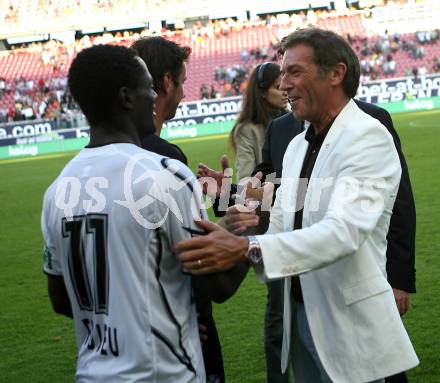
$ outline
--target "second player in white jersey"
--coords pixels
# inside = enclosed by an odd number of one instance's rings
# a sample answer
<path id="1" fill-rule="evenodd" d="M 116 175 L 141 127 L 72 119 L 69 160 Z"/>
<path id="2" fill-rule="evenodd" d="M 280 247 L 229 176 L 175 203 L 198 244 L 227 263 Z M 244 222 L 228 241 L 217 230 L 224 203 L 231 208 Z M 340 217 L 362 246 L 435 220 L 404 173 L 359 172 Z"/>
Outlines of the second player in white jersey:
<path id="1" fill-rule="evenodd" d="M 182 164 L 143 150 L 135 145 L 120 143 L 82 150 L 65 168 L 45 194 L 42 218 L 42 227 L 45 243 L 45 273 L 56 276 L 63 276 L 72 307 L 79 353 L 77 364 L 77 382 L 205 382 L 205 377 L 195 309 L 192 299 L 191 279 L 175 256 L 174 249 L 175 242 L 191 236 L 183 227 L 194 227 L 194 216 L 205 214 L 201 207 L 201 190 L 192 173 Z"/>

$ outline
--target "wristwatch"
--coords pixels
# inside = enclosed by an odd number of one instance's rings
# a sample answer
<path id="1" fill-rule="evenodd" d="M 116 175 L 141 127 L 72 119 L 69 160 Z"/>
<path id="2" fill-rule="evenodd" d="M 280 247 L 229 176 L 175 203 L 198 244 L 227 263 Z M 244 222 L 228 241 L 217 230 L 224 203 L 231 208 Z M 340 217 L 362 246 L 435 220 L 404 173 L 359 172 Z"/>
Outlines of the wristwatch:
<path id="1" fill-rule="evenodd" d="M 247 253 L 245 255 L 249 262 L 252 266 L 258 265 L 262 263 L 262 254 L 260 245 L 256 237 L 257 236 L 248 236 L 248 243 L 249 241 L 248 249 Z"/>

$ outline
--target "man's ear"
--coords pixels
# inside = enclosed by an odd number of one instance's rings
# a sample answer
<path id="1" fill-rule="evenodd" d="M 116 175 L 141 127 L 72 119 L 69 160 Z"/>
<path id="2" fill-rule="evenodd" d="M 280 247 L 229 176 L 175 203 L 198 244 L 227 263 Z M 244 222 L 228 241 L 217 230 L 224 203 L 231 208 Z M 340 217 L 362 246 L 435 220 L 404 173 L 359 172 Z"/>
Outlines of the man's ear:
<path id="1" fill-rule="evenodd" d="M 331 81 L 331 84 L 335 86 L 341 84 L 345 77 L 347 71 L 347 67 L 345 63 L 340 62 L 333 67 L 329 74 L 329 77 Z"/>
<path id="2" fill-rule="evenodd" d="M 127 109 L 130 110 L 134 108 L 135 98 L 135 92 L 131 89 L 127 87 L 121 87 L 119 90 L 118 94 L 118 98 L 121 105 L 123 109 Z"/>
<path id="3" fill-rule="evenodd" d="M 171 88 L 174 83 L 172 76 L 170 72 L 166 72 L 163 77 L 162 84 L 162 89 L 165 94 L 168 94 L 171 90 Z"/>

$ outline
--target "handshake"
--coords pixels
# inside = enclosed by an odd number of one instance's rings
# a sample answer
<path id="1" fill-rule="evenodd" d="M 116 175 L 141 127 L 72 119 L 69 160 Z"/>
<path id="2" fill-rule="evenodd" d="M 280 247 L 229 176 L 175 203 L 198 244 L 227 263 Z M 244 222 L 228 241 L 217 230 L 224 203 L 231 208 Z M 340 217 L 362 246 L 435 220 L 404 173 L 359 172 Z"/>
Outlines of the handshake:
<path id="1" fill-rule="evenodd" d="M 250 178 L 243 181 L 236 190 L 238 192 L 229 196 L 231 189 L 231 177 L 232 173 L 229 168 L 227 156 L 221 158 L 222 171 L 216 171 L 201 163 L 198 168 L 197 176 L 205 194 L 215 201 L 226 195 L 229 206 L 226 210 L 225 216 L 220 219 L 217 224 L 205 220 L 195 221 L 205 235 L 196 236 L 190 239 L 179 242 L 176 246 L 177 255 L 187 271 L 195 275 L 200 275 L 217 273 L 229 270 L 242 263 L 247 261 L 246 254 L 248 250 L 248 237 L 242 234 L 262 234 L 267 230 L 269 213 L 273 201 L 274 183 L 268 182 L 261 184 L 263 176 L 261 172 Z M 231 199 L 235 204 L 231 205 Z"/>
<path id="2" fill-rule="evenodd" d="M 262 183 L 263 174 L 259 172 L 252 177 L 247 177 L 241 180 L 237 185 L 231 184 L 232 170 L 229 166 L 227 156 L 223 155 L 221 159 L 222 171 L 217 171 L 210 168 L 204 164 L 199 164 L 197 173 L 197 177 L 203 189 L 203 193 L 209 197 L 214 203 L 215 210 L 222 212 L 223 218 L 218 221 L 218 225 L 235 234 L 239 235 L 255 227 L 259 224 L 260 218 L 267 218 L 274 198 L 274 182 L 269 181 Z M 260 233 L 266 231 L 261 228 Z"/>

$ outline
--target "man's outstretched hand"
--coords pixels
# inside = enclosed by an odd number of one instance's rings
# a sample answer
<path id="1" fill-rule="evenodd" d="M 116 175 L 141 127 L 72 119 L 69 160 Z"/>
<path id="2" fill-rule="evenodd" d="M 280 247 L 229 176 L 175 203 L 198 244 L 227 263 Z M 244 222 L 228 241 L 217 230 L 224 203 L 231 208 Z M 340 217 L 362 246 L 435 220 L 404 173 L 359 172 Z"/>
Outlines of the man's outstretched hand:
<path id="1" fill-rule="evenodd" d="M 229 167 L 229 163 L 227 155 L 223 155 L 220 160 L 221 167 L 222 171 L 217 171 L 208 167 L 208 166 L 202 163 L 198 164 L 197 178 L 203 180 L 210 179 L 215 180 L 216 185 L 215 196 L 210 194 L 214 194 L 208 187 L 210 183 L 202 182 L 203 193 L 208 195 L 212 198 L 218 198 L 220 195 L 224 177 L 225 178 L 229 178 L 232 176 L 232 172 Z"/>
<path id="2" fill-rule="evenodd" d="M 209 234 L 201 236 L 197 236 L 187 240 L 181 241 L 176 245 L 177 255 L 188 272 L 195 275 L 209 274 L 229 270 L 237 264 L 246 260 L 245 254 L 248 248 L 248 241 L 247 237 L 240 237 L 230 233 L 224 229 L 217 225 L 208 221 L 202 220 L 195 223 Z"/>

